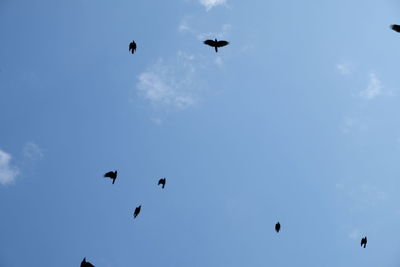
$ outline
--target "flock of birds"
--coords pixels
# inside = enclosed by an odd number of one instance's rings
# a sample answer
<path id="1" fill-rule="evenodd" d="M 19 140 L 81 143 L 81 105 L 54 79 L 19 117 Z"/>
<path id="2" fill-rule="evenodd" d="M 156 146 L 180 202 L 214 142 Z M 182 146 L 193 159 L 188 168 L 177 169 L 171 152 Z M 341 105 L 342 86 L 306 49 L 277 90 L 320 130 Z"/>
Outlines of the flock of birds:
<path id="1" fill-rule="evenodd" d="M 203 43 L 212 47 L 214 47 L 216 53 L 217 51 L 218 53 L 218 48 L 223 47 L 229 44 L 229 42 L 228 41 L 213 39 L 215 40 L 205 40 Z M 114 184 L 117 177 L 117 170 L 113 171 L 110 171 L 104 174 L 104 178 L 108 178 L 112 180 L 112 184 Z M 132 41 L 129 45 L 129 51 L 133 54 L 136 52 L 137 46 L 136 42 Z M 94 265 L 89 262 L 88 262 L 85 257 L 81 263 L 81 267 L 94 267 Z M 163 190 L 165 188 L 166 182 L 166 178 L 164 177 L 165 178 L 160 178 L 158 182 L 158 186 L 161 185 Z M 133 215 L 134 219 L 138 216 L 141 210 L 141 205 L 140 205 L 134 209 Z M 396 32 L 400 33 L 400 25 L 394 24 L 390 26 L 392 30 L 396 31 Z M 367 238 L 366 236 L 361 239 L 361 247 L 366 248 L 367 242 Z M 281 225 L 279 221 L 275 224 L 275 230 L 278 234 L 279 233 L 281 229 Z"/>
<path id="2" fill-rule="evenodd" d="M 229 44 L 230 43 L 224 40 L 220 40 L 219 42 L 216 38 L 213 40 L 205 40 L 203 43 L 212 47 L 214 47 L 216 53 L 217 51 L 218 53 L 218 48 L 221 47 L 223 47 Z M 137 45 L 135 41 L 132 41 L 129 45 L 129 51 L 133 54 L 134 54 L 137 48 Z"/>

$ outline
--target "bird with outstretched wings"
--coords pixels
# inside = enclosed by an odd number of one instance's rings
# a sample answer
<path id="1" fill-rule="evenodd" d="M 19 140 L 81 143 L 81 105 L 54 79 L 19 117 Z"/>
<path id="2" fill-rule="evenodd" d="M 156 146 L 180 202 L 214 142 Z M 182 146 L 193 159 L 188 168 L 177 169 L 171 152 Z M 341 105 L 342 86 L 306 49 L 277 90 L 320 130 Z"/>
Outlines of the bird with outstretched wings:
<path id="1" fill-rule="evenodd" d="M 222 40 L 218 41 L 217 39 L 213 40 L 205 40 L 204 43 L 205 44 L 215 48 L 215 51 L 218 52 L 218 48 L 221 47 L 225 46 L 229 44 L 229 42 Z"/>
<path id="2" fill-rule="evenodd" d="M 129 45 L 129 52 L 130 50 L 132 54 L 134 54 L 136 50 L 137 46 L 135 42 L 136 41 L 132 41 Z"/>
<path id="3" fill-rule="evenodd" d="M 116 170 L 114 171 L 110 171 L 104 174 L 104 178 L 109 178 L 113 180 L 112 183 L 113 184 L 114 184 L 117 177 L 117 172 Z"/>

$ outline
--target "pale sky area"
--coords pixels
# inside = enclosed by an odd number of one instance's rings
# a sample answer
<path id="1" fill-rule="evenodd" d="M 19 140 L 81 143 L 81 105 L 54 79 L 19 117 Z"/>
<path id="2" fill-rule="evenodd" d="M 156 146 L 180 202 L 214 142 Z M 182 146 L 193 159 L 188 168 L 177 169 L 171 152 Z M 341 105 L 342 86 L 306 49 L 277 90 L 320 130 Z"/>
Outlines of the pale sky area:
<path id="1" fill-rule="evenodd" d="M 65 267 L 78 266 L 84 257 L 97 267 L 206 267 L 287 267 L 291 266 L 312 267 L 396 267 L 400 266 L 400 102 L 400 34 L 389 29 L 391 24 L 400 24 L 400 2 L 393 0 L 366 0 L 362 1 L 268 0 L 241 1 L 235 0 L 108 1 L 86 0 L 54 1 L 0 0 L 0 267 L 50 266 Z M 202 41 L 215 38 L 231 42 L 217 52 Z M 114 185 L 102 175 L 111 170 L 118 170 L 118 177 Z M 137 44 L 136 53 L 132 55 L 127 48 L 133 39 Z M 160 177 L 167 177 L 166 189 L 156 186 Z M 133 219 L 133 210 L 141 204 L 142 208 L 138 217 Z M 277 220 L 283 225 L 279 234 L 273 230 Z M 366 249 L 360 247 L 360 239 L 368 236 Z"/>

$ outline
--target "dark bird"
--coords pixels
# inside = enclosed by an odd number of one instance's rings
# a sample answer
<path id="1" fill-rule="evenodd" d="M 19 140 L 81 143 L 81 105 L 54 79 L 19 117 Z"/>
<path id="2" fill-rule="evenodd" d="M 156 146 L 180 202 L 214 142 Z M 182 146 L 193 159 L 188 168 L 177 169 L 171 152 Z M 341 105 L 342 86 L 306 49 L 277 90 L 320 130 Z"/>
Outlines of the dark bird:
<path id="1" fill-rule="evenodd" d="M 205 40 L 204 43 L 205 44 L 215 48 L 215 51 L 218 52 L 218 47 L 222 47 L 227 45 L 230 43 L 226 41 L 217 41 L 217 39 L 214 40 Z"/>
<path id="2" fill-rule="evenodd" d="M 279 233 L 281 226 L 279 222 L 277 222 L 275 226 L 275 229 L 277 233 Z"/>
<path id="3" fill-rule="evenodd" d="M 392 26 L 391 24 L 391 29 L 395 31 L 400 33 L 400 25 L 394 24 Z"/>
<path id="4" fill-rule="evenodd" d="M 365 237 L 361 239 L 361 248 L 363 246 L 365 249 L 367 242 L 367 237 Z"/>
<path id="5" fill-rule="evenodd" d="M 158 185 L 160 185 L 161 183 L 162 187 L 163 188 L 164 188 L 166 183 L 166 178 L 161 178 L 160 180 L 159 178 Z"/>
<path id="6" fill-rule="evenodd" d="M 135 42 L 136 41 L 132 41 L 129 45 L 129 52 L 130 50 L 132 54 L 134 54 L 136 50 L 137 46 Z"/>
<path id="7" fill-rule="evenodd" d="M 94 265 L 89 262 L 86 261 L 86 258 L 84 258 L 83 261 L 82 261 L 80 266 L 83 267 L 96 267 Z"/>
<path id="8" fill-rule="evenodd" d="M 141 204 L 140 206 L 136 207 L 133 215 L 135 219 L 137 217 L 140 212 L 141 208 Z"/>
<path id="9" fill-rule="evenodd" d="M 116 169 L 113 173 L 113 171 L 110 171 L 104 174 L 105 179 L 106 178 L 109 178 L 113 180 L 112 184 L 114 184 L 117 177 L 117 172 Z"/>

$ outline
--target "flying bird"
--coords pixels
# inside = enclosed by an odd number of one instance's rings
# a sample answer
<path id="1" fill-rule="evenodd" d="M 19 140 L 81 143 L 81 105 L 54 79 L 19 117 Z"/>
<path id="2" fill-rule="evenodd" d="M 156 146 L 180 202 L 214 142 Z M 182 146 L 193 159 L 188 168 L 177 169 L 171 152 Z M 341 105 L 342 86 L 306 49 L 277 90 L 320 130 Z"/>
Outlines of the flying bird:
<path id="1" fill-rule="evenodd" d="M 277 222 L 275 226 L 275 229 L 277 233 L 279 233 L 281 226 L 279 222 Z"/>
<path id="2" fill-rule="evenodd" d="M 113 173 L 113 171 L 110 171 L 104 174 L 105 179 L 106 178 L 109 178 L 113 180 L 112 184 L 114 184 L 117 177 L 117 172 L 116 169 Z"/>
<path id="3" fill-rule="evenodd" d="M 160 185 L 161 183 L 162 187 L 163 188 L 164 188 L 166 183 L 166 178 L 161 178 L 160 180 L 159 178 L 158 185 Z"/>
<path id="4" fill-rule="evenodd" d="M 135 42 L 136 41 L 132 41 L 129 45 L 129 52 L 130 50 L 132 54 L 134 54 L 136 50 L 137 46 Z"/>
<path id="5" fill-rule="evenodd" d="M 365 249 L 367 242 L 367 237 L 365 237 L 361 239 L 361 247 L 364 247 Z"/>
<path id="6" fill-rule="evenodd" d="M 205 40 L 204 43 L 205 44 L 215 48 L 215 51 L 218 52 L 218 47 L 222 47 L 227 45 L 230 43 L 226 41 L 221 40 L 223 41 L 217 41 L 217 39 L 214 40 Z"/>
<path id="7" fill-rule="evenodd" d="M 89 262 L 86 261 L 86 258 L 84 258 L 83 261 L 82 261 L 80 266 L 83 267 L 96 267 L 94 265 Z"/>
<path id="8" fill-rule="evenodd" d="M 136 207 L 133 215 L 135 219 L 137 217 L 140 212 L 141 208 L 141 204 L 140 206 Z"/>
<path id="9" fill-rule="evenodd" d="M 395 31 L 400 33 L 400 25 L 394 24 L 392 26 L 391 24 L 391 29 Z"/>

